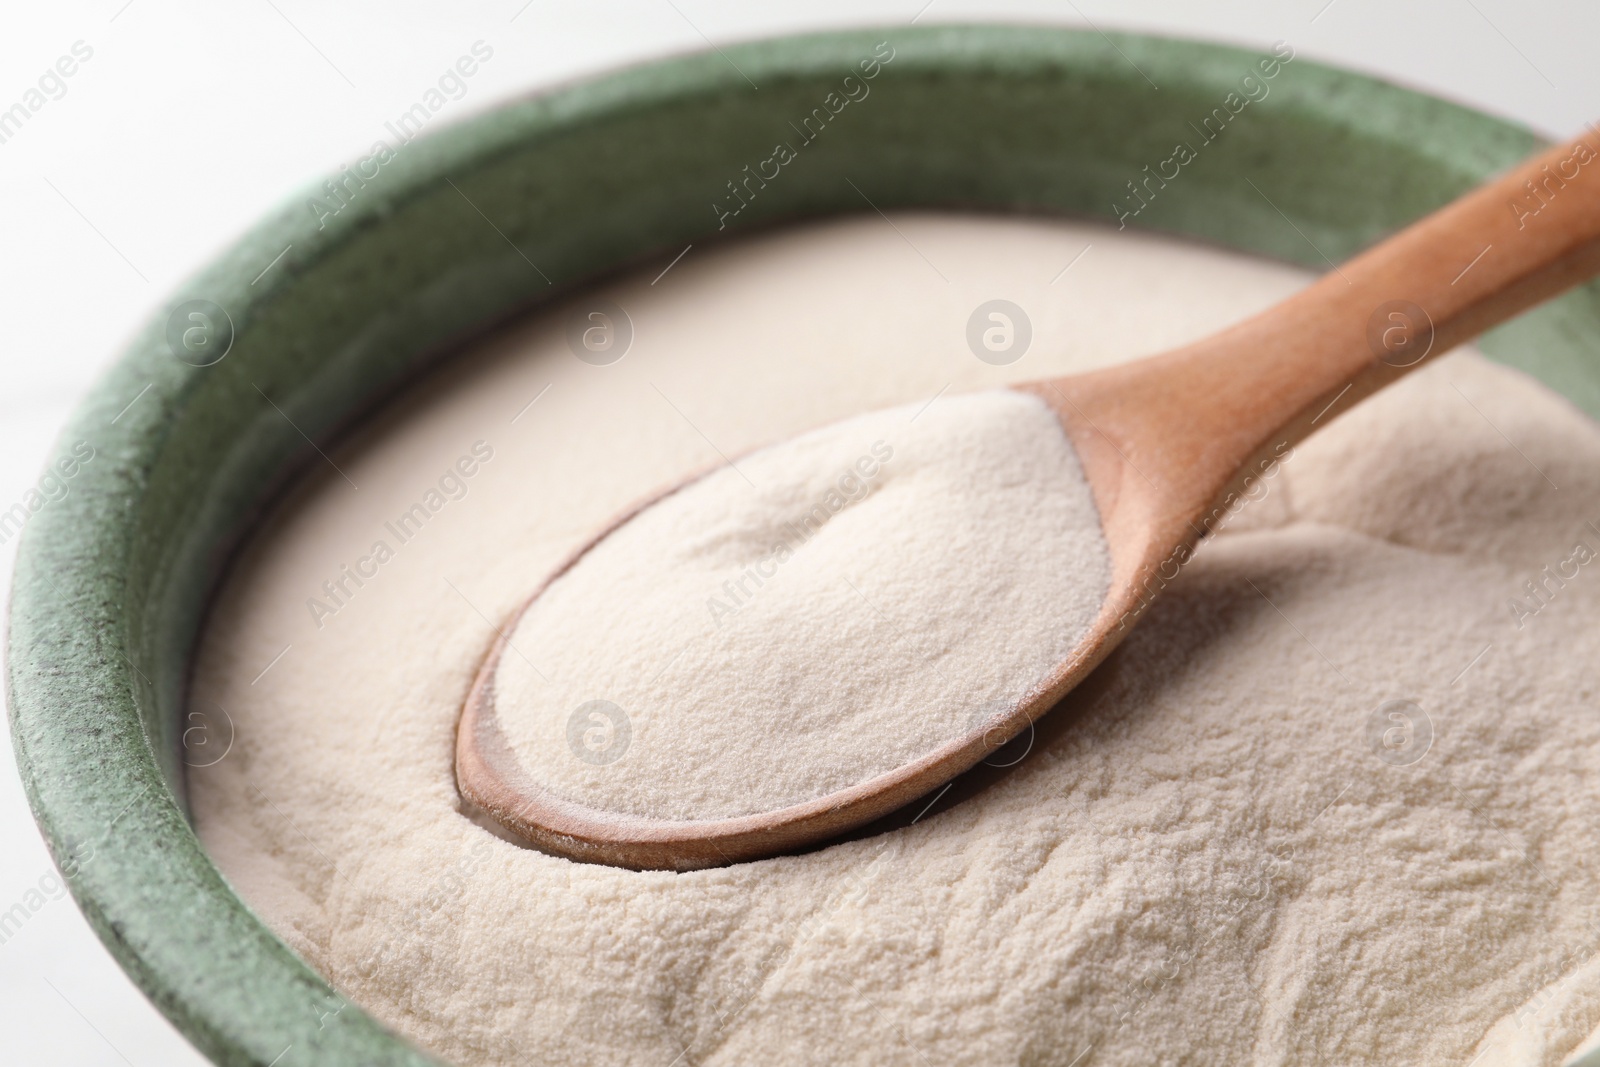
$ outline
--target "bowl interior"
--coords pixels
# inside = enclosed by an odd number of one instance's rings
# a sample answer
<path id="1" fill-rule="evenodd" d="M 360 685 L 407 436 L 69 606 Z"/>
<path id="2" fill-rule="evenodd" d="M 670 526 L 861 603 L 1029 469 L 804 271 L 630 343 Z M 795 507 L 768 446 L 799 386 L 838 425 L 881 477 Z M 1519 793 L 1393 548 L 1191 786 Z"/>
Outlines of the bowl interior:
<path id="1" fill-rule="evenodd" d="M 464 339 L 597 277 L 719 236 L 811 216 L 925 206 L 1086 216 L 1190 236 L 1323 270 L 1535 149 L 1529 132 L 1440 100 L 1294 58 L 1267 77 L 1263 54 L 1190 42 L 1035 27 L 962 26 L 869 31 L 776 40 L 661 62 L 507 105 L 417 142 L 387 145 L 343 173 L 337 196 L 320 185 L 289 202 L 198 275 L 144 328 L 78 412 L 57 447 L 64 457 L 82 440 L 96 450 L 67 497 L 33 518 L 15 568 L 8 671 L 15 746 L 34 812 L 86 915 L 125 968 L 184 1033 L 219 1064 L 270 1064 L 291 1049 L 308 1063 L 432 1063 L 341 998 L 278 940 L 231 891 L 201 849 L 185 817 L 181 707 L 190 653 L 228 553 L 277 491 L 328 441 Z M 1494 332 L 1481 345 L 1600 416 L 1600 287 L 1589 285 Z M 220 306 L 232 328 L 231 348 L 219 363 L 195 367 L 174 357 L 167 313 L 196 298 Z M 1180 144 L 1195 157 L 1170 178 L 1172 161 Z"/>

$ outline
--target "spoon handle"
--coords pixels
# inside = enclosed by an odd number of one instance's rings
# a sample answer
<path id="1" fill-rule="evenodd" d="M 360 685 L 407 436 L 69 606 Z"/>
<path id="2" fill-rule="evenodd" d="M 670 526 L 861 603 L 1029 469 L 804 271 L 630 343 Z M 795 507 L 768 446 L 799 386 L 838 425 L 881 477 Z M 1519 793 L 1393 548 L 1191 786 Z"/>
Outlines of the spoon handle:
<path id="1" fill-rule="evenodd" d="M 1600 271 L 1600 131 L 1591 126 L 1582 138 L 1553 147 L 1362 253 L 1274 308 L 1197 343 L 1136 363 L 1034 385 L 1032 390 L 1060 411 L 1091 479 L 1103 514 L 1117 510 L 1118 495 L 1171 537 L 1167 544 L 1191 544 L 1220 512 L 1217 504 L 1311 431 L 1431 358 Z"/>

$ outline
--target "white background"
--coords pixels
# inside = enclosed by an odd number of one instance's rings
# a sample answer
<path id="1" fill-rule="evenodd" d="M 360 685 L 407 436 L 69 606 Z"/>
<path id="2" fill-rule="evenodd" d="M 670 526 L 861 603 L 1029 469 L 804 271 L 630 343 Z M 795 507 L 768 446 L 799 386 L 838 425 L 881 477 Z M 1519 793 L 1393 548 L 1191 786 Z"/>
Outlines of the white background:
<path id="1" fill-rule="evenodd" d="M 1287 39 L 1300 55 L 1367 71 L 1509 117 L 1553 137 L 1600 118 L 1600 5 L 1570 0 L 1146 0 L 968 4 L 945 0 L 822 0 L 756 5 L 725 0 L 613 0 L 597 3 L 508 0 L 475 3 L 347 2 L 336 8 L 303 0 L 96 0 L 91 3 L 14 5 L 0 34 L 0 111 L 14 103 L 78 40 L 94 55 L 0 152 L 0 511 L 34 483 L 50 442 L 73 405 L 149 309 L 254 220 L 312 179 L 356 157 L 460 55 L 481 38 L 495 54 L 440 117 L 458 119 L 513 94 L 632 61 L 765 35 L 853 25 L 995 20 L 1141 30 L 1260 46 Z M 18 1064 L 184 1065 L 204 1062 L 126 980 L 67 898 L 47 903 L 0 950 L 0 1057 Z M 25 804 L 7 736 L 0 740 L 0 913 L 10 908 L 52 868 Z M 0 551 L 0 583 L 9 586 L 14 540 Z"/>

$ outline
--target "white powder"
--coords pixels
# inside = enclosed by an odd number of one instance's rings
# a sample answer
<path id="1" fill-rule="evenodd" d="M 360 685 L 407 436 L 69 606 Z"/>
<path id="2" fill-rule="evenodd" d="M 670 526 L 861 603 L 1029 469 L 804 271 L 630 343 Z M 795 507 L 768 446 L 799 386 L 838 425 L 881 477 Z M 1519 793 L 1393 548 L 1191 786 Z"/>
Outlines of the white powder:
<path id="1" fill-rule="evenodd" d="M 235 723 L 229 757 L 190 775 L 198 831 L 232 884 L 282 936 L 358 1004 L 456 1064 L 950 1063 L 1557 1064 L 1600 1024 L 1600 876 L 1592 836 L 1600 821 L 1600 568 L 1574 561 L 1576 542 L 1600 549 L 1600 431 L 1542 387 L 1469 354 L 1448 357 L 1322 430 L 1155 603 L 1119 652 L 1041 726 L 1026 760 L 964 780 L 912 826 L 795 856 L 681 875 L 578 864 L 501 841 L 459 813 L 452 766 L 455 721 L 479 659 L 539 576 L 630 502 L 718 460 L 744 451 L 862 411 L 956 395 L 1172 347 L 1281 298 L 1304 282 L 1298 271 L 1180 243 L 1053 222 L 903 215 L 895 225 L 951 279 L 947 285 L 877 216 L 805 228 L 685 259 L 655 288 L 651 271 L 605 290 L 636 322 L 636 346 L 620 363 L 597 369 L 570 356 L 560 317 L 520 326 L 438 380 L 333 458 L 362 488 L 320 476 L 266 524 L 227 582 L 200 651 L 191 710 Z M 318 630 L 304 604 L 480 437 L 495 459 Z M 1025 358 L 1003 369 L 978 362 L 962 339 L 971 309 L 1000 294 L 1028 310 L 1035 339 Z M 1409 740 L 1389 701 L 1415 701 L 1410 728 Z M 1092 240 L 1093 250 L 1052 288 L 1049 281 Z"/>
<path id="2" fill-rule="evenodd" d="M 908 763 L 1021 702 L 1079 644 L 1105 597 L 1110 565 L 1092 495 L 1056 415 L 1036 396 L 992 390 L 852 418 L 744 457 L 665 497 L 605 537 L 535 600 L 513 631 L 497 674 L 496 715 L 514 750 L 537 781 L 590 807 L 662 818 L 701 819 L 770 811 L 837 791 Z"/>

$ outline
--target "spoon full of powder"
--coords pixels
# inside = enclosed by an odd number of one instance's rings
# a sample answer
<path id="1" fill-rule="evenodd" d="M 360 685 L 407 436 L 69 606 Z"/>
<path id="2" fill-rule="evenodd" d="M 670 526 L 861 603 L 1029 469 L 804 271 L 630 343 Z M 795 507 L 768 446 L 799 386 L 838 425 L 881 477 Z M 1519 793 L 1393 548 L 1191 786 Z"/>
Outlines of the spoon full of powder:
<path id="1" fill-rule="evenodd" d="M 1527 181 L 1595 147 L 1579 142 L 1549 151 L 1390 238 L 1275 308 L 1198 343 L 1122 367 L 861 415 L 751 453 L 667 491 L 604 530 L 536 589 L 488 655 L 465 703 L 457 739 L 457 782 L 464 797 L 519 838 L 571 857 L 637 868 L 691 869 L 777 854 L 832 837 L 890 812 L 962 773 L 1046 712 L 1111 651 L 1204 535 L 1305 434 L 1425 360 L 1600 271 L 1600 179 L 1584 168 L 1535 217 L 1506 211 Z"/>

